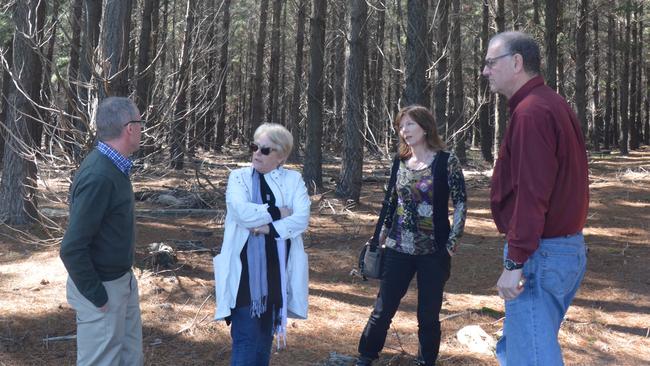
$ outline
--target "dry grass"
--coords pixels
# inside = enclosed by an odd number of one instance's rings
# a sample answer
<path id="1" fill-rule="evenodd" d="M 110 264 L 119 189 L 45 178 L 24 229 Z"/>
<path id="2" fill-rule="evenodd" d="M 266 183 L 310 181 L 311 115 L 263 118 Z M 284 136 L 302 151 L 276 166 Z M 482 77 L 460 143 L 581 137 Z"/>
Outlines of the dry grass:
<path id="1" fill-rule="evenodd" d="M 650 279 L 647 274 L 650 251 L 650 176 L 650 151 L 646 149 L 629 156 L 593 156 L 591 163 L 591 210 L 585 234 L 590 247 L 588 271 L 584 282 L 560 332 L 560 338 L 568 365 L 650 365 Z M 328 193 L 314 197 L 310 229 L 306 235 L 306 245 L 310 260 L 310 312 L 308 321 L 290 320 L 288 349 L 272 355 L 272 365 L 315 365 L 327 360 L 331 352 L 354 356 L 359 335 L 371 310 L 377 290 L 376 282 L 364 282 L 350 274 L 355 265 L 358 246 L 371 234 L 381 198 L 380 183 L 364 185 L 361 204 L 349 207 Z M 163 271 L 152 267 L 146 256 L 146 244 L 173 239 L 201 239 L 208 248 L 219 248 L 223 227 L 215 218 L 140 218 L 138 222 L 138 243 L 136 273 L 139 280 L 147 365 L 228 365 L 230 352 L 229 328 L 222 322 L 212 322 L 214 306 L 211 255 L 204 253 L 180 253 L 177 267 Z M 58 258 L 58 246 L 35 246 L 0 238 L 0 365 L 74 365 L 75 341 L 43 342 L 45 337 L 70 335 L 75 333 L 74 313 L 66 303 L 65 292 L 66 273 Z M 443 307 L 443 340 L 439 365 L 496 365 L 494 357 L 470 352 L 456 340 L 455 333 L 464 326 L 476 323 L 492 335 L 502 326 L 503 303 L 497 296 L 494 285 L 500 272 L 499 258 L 503 240 L 495 231 L 488 207 L 489 168 L 474 161 L 467 173 L 470 207 L 466 230 L 460 253 L 454 260 Z M 416 292 L 414 283 L 393 322 L 379 365 L 409 365 L 417 351 Z M 136 177 L 135 190 L 182 186 L 187 189 L 206 183 L 206 179 L 196 182 L 192 168 L 181 174 L 154 168 Z M 228 170 L 242 161 L 242 156 L 203 156 L 205 163 L 201 171 L 222 194 Z M 53 175 L 47 186 L 63 195 L 68 186 Z M 367 161 L 365 175 L 384 172 L 383 163 Z M 336 176 L 338 169 L 336 160 L 324 166 L 325 176 Z M 207 228 L 216 233 L 208 238 L 198 236 L 198 232 Z"/>

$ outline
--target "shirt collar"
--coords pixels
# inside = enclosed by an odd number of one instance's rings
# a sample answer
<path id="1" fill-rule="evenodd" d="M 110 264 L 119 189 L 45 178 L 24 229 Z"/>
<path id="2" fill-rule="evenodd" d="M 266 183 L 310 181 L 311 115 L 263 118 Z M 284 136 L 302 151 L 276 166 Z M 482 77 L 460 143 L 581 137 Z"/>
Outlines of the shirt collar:
<path id="1" fill-rule="evenodd" d="M 515 93 L 509 100 L 509 108 L 510 114 L 512 114 L 517 105 L 535 88 L 541 85 L 544 85 L 544 81 L 542 77 L 538 75 L 534 77 L 527 82 L 520 88 Z"/>
<path id="2" fill-rule="evenodd" d="M 117 151 L 107 144 L 101 141 L 98 141 L 97 146 L 97 150 L 104 155 L 110 159 L 121 172 L 128 176 L 133 165 L 132 161 L 122 155 Z"/>

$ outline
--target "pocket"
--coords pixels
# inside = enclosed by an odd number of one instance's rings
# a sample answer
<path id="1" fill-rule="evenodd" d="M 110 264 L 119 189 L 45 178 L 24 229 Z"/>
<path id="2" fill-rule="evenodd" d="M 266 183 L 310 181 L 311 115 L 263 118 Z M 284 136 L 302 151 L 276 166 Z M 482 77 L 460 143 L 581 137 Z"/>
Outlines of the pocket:
<path id="1" fill-rule="evenodd" d="M 565 296 L 575 288 L 576 283 L 580 278 L 581 269 L 583 265 L 581 256 L 576 251 L 566 252 L 557 252 L 542 250 L 540 254 L 541 269 L 542 269 L 540 277 L 541 285 L 543 289 L 552 294 L 559 297 Z"/>

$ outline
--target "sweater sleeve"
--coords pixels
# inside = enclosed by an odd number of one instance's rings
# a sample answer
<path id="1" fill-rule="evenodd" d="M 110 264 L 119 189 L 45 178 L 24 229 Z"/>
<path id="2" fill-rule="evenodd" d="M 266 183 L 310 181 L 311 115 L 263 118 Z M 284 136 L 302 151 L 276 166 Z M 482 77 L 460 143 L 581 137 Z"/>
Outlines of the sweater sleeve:
<path id="1" fill-rule="evenodd" d="M 100 175 L 90 174 L 78 177 L 79 181 L 73 184 L 73 190 L 70 196 L 70 209 L 69 224 L 61 244 L 60 257 L 79 292 L 97 307 L 105 305 L 108 300 L 107 292 L 92 262 L 90 253 L 93 239 L 99 231 L 112 194 L 113 186 L 110 180 Z"/>

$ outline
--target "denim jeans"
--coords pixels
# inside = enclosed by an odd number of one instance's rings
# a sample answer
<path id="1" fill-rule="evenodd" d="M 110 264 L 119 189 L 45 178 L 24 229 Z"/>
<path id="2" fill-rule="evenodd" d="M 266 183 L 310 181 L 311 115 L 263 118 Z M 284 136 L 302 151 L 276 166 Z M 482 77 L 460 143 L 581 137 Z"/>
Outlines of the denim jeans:
<path id="1" fill-rule="evenodd" d="M 506 311 L 503 335 L 497 344 L 497 359 L 501 365 L 518 365 L 551 366 L 564 365 L 558 338 L 559 329 L 565 315 L 583 279 L 586 268 L 586 250 L 582 232 L 574 235 L 552 238 L 542 239 L 538 248 L 524 265 L 523 273 L 526 278 L 525 289 L 518 297 L 505 303 Z M 507 243 L 503 254 L 507 256 Z"/>
<path id="2" fill-rule="evenodd" d="M 426 365 L 434 365 L 439 351 L 441 335 L 439 316 L 442 303 L 444 286 L 450 274 L 451 259 L 445 250 L 427 255 L 411 255 L 398 252 L 391 249 L 386 249 L 384 255 L 380 288 L 374 308 L 362 334 L 358 348 L 360 355 L 369 359 L 376 359 L 383 348 L 389 327 L 403 297 L 406 293 L 413 276 L 417 276 L 418 293 L 417 316 L 418 321 L 419 359 Z"/>
<path id="3" fill-rule="evenodd" d="M 272 311 L 268 310 L 259 318 L 255 317 L 251 317 L 249 306 L 232 309 L 231 318 L 232 322 L 231 327 L 232 347 L 231 366 L 262 366 L 269 365 L 271 351 L 273 338 L 273 318 Z"/>

